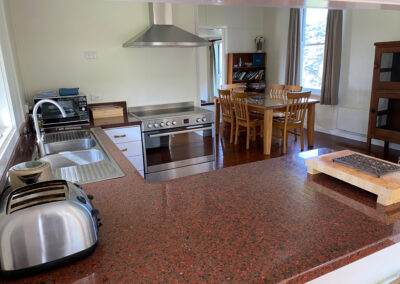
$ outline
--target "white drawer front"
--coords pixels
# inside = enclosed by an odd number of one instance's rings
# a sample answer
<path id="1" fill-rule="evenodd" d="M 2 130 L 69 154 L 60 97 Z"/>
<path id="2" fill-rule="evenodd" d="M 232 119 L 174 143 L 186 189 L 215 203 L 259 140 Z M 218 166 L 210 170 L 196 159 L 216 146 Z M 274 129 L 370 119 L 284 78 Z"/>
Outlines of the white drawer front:
<path id="1" fill-rule="evenodd" d="M 143 156 L 141 155 L 139 156 L 127 157 L 127 158 L 135 168 L 139 171 L 143 171 L 144 169 L 143 160 Z"/>
<path id="2" fill-rule="evenodd" d="M 130 157 L 135 156 L 142 155 L 142 145 L 141 141 L 133 141 L 135 142 L 119 143 L 115 145 L 123 152 L 123 153 L 126 157 Z"/>
<path id="3" fill-rule="evenodd" d="M 134 126 L 132 127 L 116 128 L 105 130 L 105 132 L 115 144 L 124 143 L 126 142 L 141 141 L 141 135 L 140 126 Z"/>

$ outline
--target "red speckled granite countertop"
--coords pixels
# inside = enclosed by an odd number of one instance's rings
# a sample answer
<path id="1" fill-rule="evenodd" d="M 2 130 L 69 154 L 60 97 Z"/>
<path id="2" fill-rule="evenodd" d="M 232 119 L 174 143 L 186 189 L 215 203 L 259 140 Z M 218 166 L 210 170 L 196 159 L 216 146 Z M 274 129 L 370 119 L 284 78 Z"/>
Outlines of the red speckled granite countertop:
<path id="1" fill-rule="evenodd" d="M 89 184 L 84 186 L 86 192 L 95 196 L 93 203 L 101 212 L 100 216 L 104 225 L 100 229 L 98 246 L 92 255 L 76 262 L 30 277 L 17 280 L 22 283 L 112 283 L 145 282 L 159 283 L 174 282 L 277 282 L 287 279 L 293 282 L 306 281 L 391 244 L 395 241 L 400 229 L 396 216 L 396 208 L 392 207 L 388 210 L 375 204 L 375 196 L 326 176 L 307 176 L 304 158 L 299 156 L 289 156 L 242 165 L 156 184 L 147 184 L 128 161 L 101 130 L 95 130 L 126 175 L 122 178 Z M 319 153 L 315 150 L 302 155 Z"/>

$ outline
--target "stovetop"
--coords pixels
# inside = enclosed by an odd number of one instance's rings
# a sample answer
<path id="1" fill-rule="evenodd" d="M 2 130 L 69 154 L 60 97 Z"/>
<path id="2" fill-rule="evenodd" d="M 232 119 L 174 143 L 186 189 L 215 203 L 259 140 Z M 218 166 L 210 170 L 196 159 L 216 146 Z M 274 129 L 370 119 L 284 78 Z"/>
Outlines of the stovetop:
<path id="1" fill-rule="evenodd" d="M 139 119 L 142 123 L 142 131 L 149 131 L 159 129 L 166 129 L 171 128 L 197 125 L 214 122 L 213 112 L 193 105 L 193 102 L 184 102 L 186 103 L 181 103 L 157 105 L 129 108 L 128 112 L 129 116 Z"/>
<path id="2" fill-rule="evenodd" d="M 130 115 L 135 116 L 141 120 L 153 119 L 170 117 L 181 116 L 189 115 L 204 114 L 210 112 L 208 110 L 197 107 L 184 107 L 182 108 L 174 108 L 158 109 L 150 110 L 138 111 L 130 112 Z"/>

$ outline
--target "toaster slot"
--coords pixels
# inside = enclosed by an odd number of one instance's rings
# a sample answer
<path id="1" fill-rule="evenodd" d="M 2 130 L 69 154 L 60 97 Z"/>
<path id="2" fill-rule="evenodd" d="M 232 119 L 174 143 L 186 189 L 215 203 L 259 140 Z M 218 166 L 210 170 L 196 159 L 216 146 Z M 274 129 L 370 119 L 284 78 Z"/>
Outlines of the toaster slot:
<path id="1" fill-rule="evenodd" d="M 68 196 L 68 189 L 67 184 L 63 181 L 57 181 L 55 182 L 45 182 L 34 185 L 27 186 L 19 189 L 13 192 L 10 196 L 8 202 L 7 209 L 7 213 L 11 214 L 19 210 L 25 209 L 34 206 L 47 203 L 59 201 L 67 200 Z"/>

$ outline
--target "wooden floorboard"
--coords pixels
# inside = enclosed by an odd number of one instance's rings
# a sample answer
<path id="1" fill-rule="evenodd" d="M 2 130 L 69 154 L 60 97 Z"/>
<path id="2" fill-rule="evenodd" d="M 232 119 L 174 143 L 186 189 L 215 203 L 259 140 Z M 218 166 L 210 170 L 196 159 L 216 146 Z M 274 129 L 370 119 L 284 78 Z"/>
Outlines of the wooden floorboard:
<path id="1" fill-rule="evenodd" d="M 216 139 L 216 154 L 217 168 L 221 168 L 258 161 L 282 156 L 282 145 L 277 139 L 273 138 L 270 156 L 265 156 L 263 153 L 262 139 L 258 136 L 256 141 L 251 141 L 250 149 L 246 151 L 246 138 L 244 133 L 239 137 L 239 141 L 237 145 L 229 143 L 229 130 L 224 132 L 224 137 Z M 329 148 L 335 150 L 343 150 L 347 149 L 362 153 L 368 154 L 366 143 L 341 137 L 319 132 L 315 132 L 314 143 L 313 149 L 322 148 Z M 391 149 L 386 150 L 382 147 L 373 145 L 371 151 L 370 155 L 397 163 L 400 155 L 400 151 Z M 300 141 L 294 141 L 294 136 L 290 134 L 288 141 L 287 155 L 300 153 Z M 307 135 L 304 135 L 305 139 L 305 150 L 309 150 L 307 147 Z"/>

